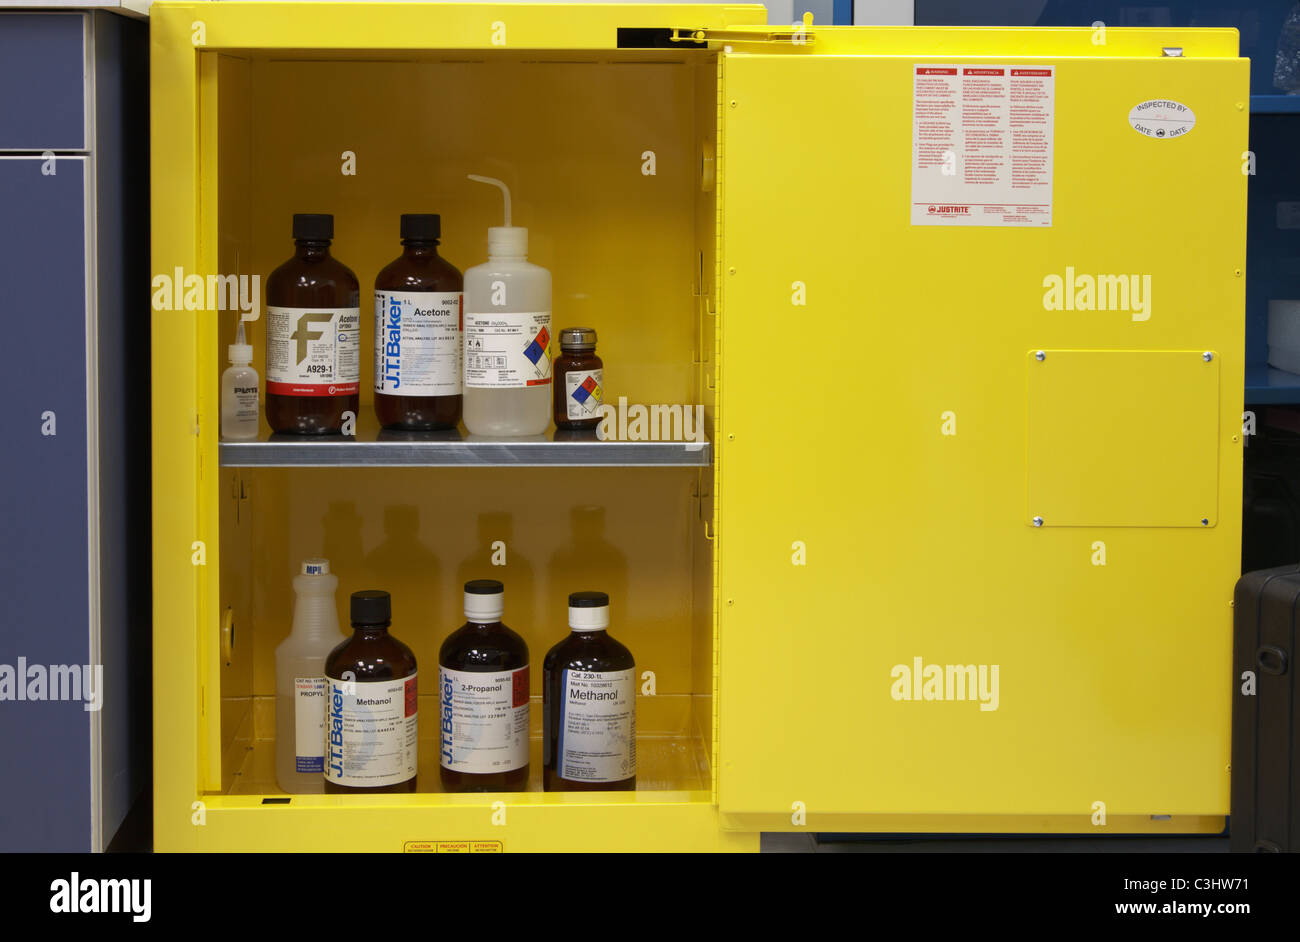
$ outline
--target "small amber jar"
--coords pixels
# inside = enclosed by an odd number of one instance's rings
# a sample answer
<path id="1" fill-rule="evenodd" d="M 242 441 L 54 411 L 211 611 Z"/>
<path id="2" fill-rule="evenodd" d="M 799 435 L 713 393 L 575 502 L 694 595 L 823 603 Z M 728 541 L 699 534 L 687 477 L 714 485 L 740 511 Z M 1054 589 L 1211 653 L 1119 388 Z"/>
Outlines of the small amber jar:
<path id="1" fill-rule="evenodd" d="M 595 353 L 597 337 L 593 328 L 579 327 L 562 329 L 558 335 L 562 354 L 554 360 L 553 368 L 554 423 L 559 430 L 580 430 L 595 429 L 600 423 L 600 408 L 604 398 L 603 381 L 603 362 Z"/>

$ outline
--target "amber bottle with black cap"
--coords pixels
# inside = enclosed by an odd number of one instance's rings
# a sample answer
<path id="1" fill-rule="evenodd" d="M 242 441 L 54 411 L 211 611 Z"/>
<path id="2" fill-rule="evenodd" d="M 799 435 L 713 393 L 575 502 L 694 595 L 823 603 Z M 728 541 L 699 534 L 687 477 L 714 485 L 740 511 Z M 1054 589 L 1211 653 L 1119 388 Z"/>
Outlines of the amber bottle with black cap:
<path id="1" fill-rule="evenodd" d="M 457 427 L 462 411 L 462 352 L 461 315 L 463 280 L 461 272 L 439 255 L 440 216 L 436 214 L 404 214 L 399 218 L 403 254 L 380 271 L 375 282 L 375 339 L 374 372 L 375 412 L 384 429 L 413 430 L 445 430 Z"/>
<path id="2" fill-rule="evenodd" d="M 634 657 L 627 647 L 608 635 L 610 597 L 604 592 L 586 591 L 569 595 L 569 636 L 550 649 L 543 662 L 543 786 L 546 791 L 601 791 L 636 790 L 636 678 Z"/>
<path id="3" fill-rule="evenodd" d="M 415 792 L 417 785 L 418 738 L 418 678 L 416 658 L 408 647 L 388 633 L 391 622 L 391 597 L 386 591 L 368 590 L 353 593 L 349 604 L 354 635 L 333 649 L 326 658 L 325 793 L 350 793 Z"/>
<path id="4" fill-rule="evenodd" d="M 266 283 L 266 417 L 273 432 L 322 435 L 341 431 L 345 412 L 357 413 L 359 398 L 359 335 L 360 325 L 359 284 L 353 272 L 329 253 L 334 230 L 332 214 L 295 214 L 293 220 L 294 256 L 272 272 Z"/>

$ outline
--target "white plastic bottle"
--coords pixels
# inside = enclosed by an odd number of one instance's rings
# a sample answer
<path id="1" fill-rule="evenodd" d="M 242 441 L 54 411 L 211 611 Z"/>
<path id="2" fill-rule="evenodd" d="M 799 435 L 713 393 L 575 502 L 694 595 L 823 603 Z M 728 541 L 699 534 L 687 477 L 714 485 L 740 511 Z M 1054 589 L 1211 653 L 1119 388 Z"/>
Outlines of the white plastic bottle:
<path id="1" fill-rule="evenodd" d="M 276 649 L 276 777 L 281 790 L 291 793 L 322 793 L 324 789 L 324 742 L 326 709 L 325 694 L 326 684 L 324 668 L 327 655 L 346 639 L 339 626 L 335 597 L 338 580 L 336 575 L 330 574 L 328 560 L 316 558 L 303 560 L 301 573 L 293 578 L 293 585 L 296 597 L 291 634 Z"/>
<path id="2" fill-rule="evenodd" d="M 480 436 L 505 437 L 540 435 L 547 429 L 552 413 L 551 324 L 551 272 L 527 261 L 528 229 L 511 225 L 510 191 L 503 181 L 470 174 L 470 179 L 500 187 L 505 199 L 505 226 L 488 228 L 489 260 L 464 272 L 463 344 L 464 348 L 463 420 L 469 433 Z"/>
<path id="3" fill-rule="evenodd" d="M 251 440 L 257 438 L 259 429 L 259 375 L 251 365 L 253 354 L 252 346 L 245 341 L 244 325 L 241 318 L 238 326 L 235 342 L 228 347 L 229 367 L 223 371 L 221 379 L 221 417 L 220 428 L 222 438 L 229 440 Z"/>

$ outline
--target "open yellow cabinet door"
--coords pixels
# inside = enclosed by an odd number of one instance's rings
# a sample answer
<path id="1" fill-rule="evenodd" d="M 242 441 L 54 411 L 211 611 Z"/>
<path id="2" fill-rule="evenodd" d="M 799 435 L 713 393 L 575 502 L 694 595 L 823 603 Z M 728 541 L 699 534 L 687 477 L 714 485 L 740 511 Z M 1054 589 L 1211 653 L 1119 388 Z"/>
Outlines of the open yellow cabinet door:
<path id="1" fill-rule="evenodd" d="M 825 30 L 810 44 L 739 44 L 721 55 L 718 512 L 718 803 L 728 828 L 887 831 L 1220 831 L 1228 807 L 1231 599 L 1239 568 L 1248 71 L 1232 31 L 1041 30 Z"/>

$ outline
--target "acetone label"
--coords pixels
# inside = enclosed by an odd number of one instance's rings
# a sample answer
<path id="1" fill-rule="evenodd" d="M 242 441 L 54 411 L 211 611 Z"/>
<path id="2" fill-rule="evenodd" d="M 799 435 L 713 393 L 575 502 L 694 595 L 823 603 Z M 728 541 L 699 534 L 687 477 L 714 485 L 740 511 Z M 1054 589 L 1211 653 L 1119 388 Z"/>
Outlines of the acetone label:
<path id="1" fill-rule="evenodd" d="M 564 779 L 587 782 L 617 782 L 636 774 L 635 718 L 635 669 L 602 672 L 565 670 L 562 674 L 559 731 L 557 746 L 557 774 Z"/>
<path id="2" fill-rule="evenodd" d="M 567 417 L 572 420 L 588 419 L 598 416 L 603 398 L 603 369 L 569 371 L 564 374 L 566 411 Z"/>
<path id="3" fill-rule="evenodd" d="M 324 758 L 326 681 L 324 677 L 297 677 L 294 681 L 295 772 L 321 774 L 324 770 Z"/>
<path id="4" fill-rule="evenodd" d="M 443 767 L 458 772 L 481 773 L 503 772 L 523 767 L 529 760 L 529 667 L 495 672 L 469 672 L 440 667 L 439 689 L 441 738 L 440 762 Z"/>
<path id="5" fill-rule="evenodd" d="M 403 678 L 379 681 L 345 681 L 327 677 L 326 748 L 325 776 L 327 781 L 351 787 L 376 787 L 404 782 L 417 775 L 418 694 L 417 674 Z"/>
<path id="6" fill-rule="evenodd" d="M 431 396 L 459 395 L 461 391 L 461 312 L 462 296 L 460 292 L 405 292 L 377 290 L 375 294 L 375 392 L 392 395 Z"/>
<path id="7" fill-rule="evenodd" d="M 464 317 L 464 385 L 468 388 L 518 388 L 549 384 L 552 376 L 552 364 L 549 350 L 551 321 L 551 312 L 520 313 L 466 313 Z"/>
<path id="8" fill-rule="evenodd" d="M 267 361 L 267 394 L 294 396 L 333 396 L 356 394 L 359 389 L 359 346 L 360 308 L 335 309 L 268 307 L 266 311 Z"/>

